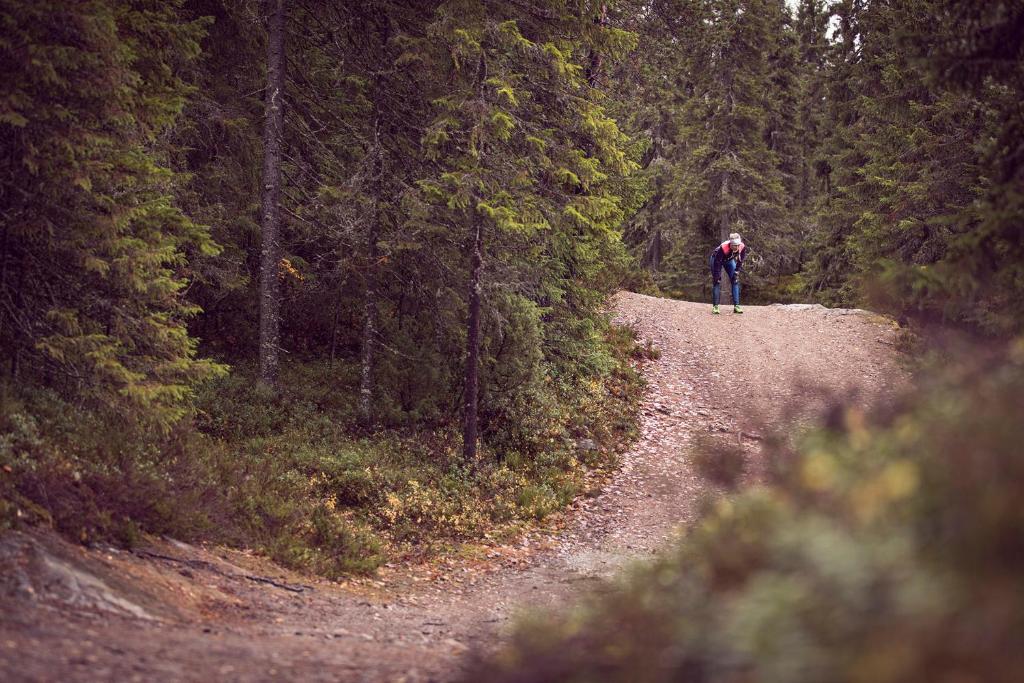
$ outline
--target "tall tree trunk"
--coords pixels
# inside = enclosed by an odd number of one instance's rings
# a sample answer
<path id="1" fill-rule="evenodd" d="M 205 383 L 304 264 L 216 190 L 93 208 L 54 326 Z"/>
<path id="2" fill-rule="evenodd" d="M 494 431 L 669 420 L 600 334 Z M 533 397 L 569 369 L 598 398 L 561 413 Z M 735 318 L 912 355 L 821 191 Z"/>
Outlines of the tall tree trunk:
<path id="1" fill-rule="evenodd" d="M 663 196 L 662 192 L 663 181 L 660 175 L 655 179 L 655 193 L 651 202 L 651 209 L 648 215 L 648 226 L 649 242 L 646 257 L 648 269 L 656 273 L 660 271 L 663 254 L 662 233 L 660 226 L 660 210 Z"/>
<path id="2" fill-rule="evenodd" d="M 363 424 L 368 428 L 372 426 L 373 368 L 375 357 L 378 312 L 377 305 L 377 283 L 376 272 L 378 256 L 377 242 L 380 234 L 380 206 L 379 202 L 380 180 L 378 180 L 377 195 L 374 200 L 373 214 L 367 233 L 367 267 L 365 276 L 364 323 L 363 332 L 360 383 L 360 414 Z M 377 174 L 382 173 L 382 169 L 378 163 Z"/>
<path id="3" fill-rule="evenodd" d="M 3 237 L 0 241 L 0 303 L 7 297 L 7 290 L 6 279 L 7 269 L 8 235 L 9 229 L 6 223 L 2 227 L 3 233 Z M 4 332 L 7 325 L 7 308 L 5 305 L 0 311 L 0 344 L 4 341 Z M 10 377 L 14 379 L 15 358 L 17 351 L 17 345 L 13 339 L 14 335 L 12 333 Z M 13 329 L 14 326 L 14 319 L 10 324 Z"/>
<path id="4" fill-rule="evenodd" d="M 663 254 L 662 233 L 660 227 L 653 229 L 649 253 L 649 268 L 652 272 L 656 273 L 660 272 Z"/>
<path id="5" fill-rule="evenodd" d="M 720 189 L 719 208 L 719 216 L 718 218 L 721 242 L 728 240 L 731 228 L 729 204 L 729 174 L 727 171 L 723 177 Z"/>
<path id="6" fill-rule="evenodd" d="M 280 257 L 280 222 L 279 201 L 281 186 L 281 149 L 283 122 L 284 71 L 285 67 L 284 44 L 284 29 L 285 17 L 284 0 L 268 0 L 269 10 L 267 53 L 267 86 L 265 96 L 264 155 L 262 194 L 262 243 L 261 250 L 259 378 L 262 385 L 276 391 L 278 381 L 281 295 L 278 273 Z"/>
<path id="7" fill-rule="evenodd" d="M 469 306 L 467 328 L 467 342 L 464 397 L 464 422 L 463 435 L 465 460 L 470 463 L 475 462 L 477 454 L 480 333 L 482 250 L 482 223 L 480 217 L 474 213 L 472 225 L 473 229 L 469 294 Z"/>
<path id="8" fill-rule="evenodd" d="M 603 62 L 603 55 L 596 49 L 590 50 L 589 62 L 586 72 L 586 76 L 588 83 L 591 87 L 597 87 Z M 606 26 L 608 22 L 607 3 L 602 3 L 600 7 L 599 12 L 594 21 L 598 26 L 602 27 Z"/>
<path id="9" fill-rule="evenodd" d="M 380 81 L 374 80 L 374 129 L 373 194 L 372 214 L 366 235 L 366 252 L 367 264 L 365 274 L 364 325 L 363 332 L 360 383 L 360 415 L 365 428 L 371 428 L 373 420 L 372 409 L 374 382 L 373 371 L 378 330 L 377 272 L 379 252 L 377 244 L 381 234 L 382 220 L 381 205 L 385 188 L 384 175 L 384 151 L 380 139 L 380 128 L 381 124 L 377 100 L 377 94 L 380 88 Z"/>

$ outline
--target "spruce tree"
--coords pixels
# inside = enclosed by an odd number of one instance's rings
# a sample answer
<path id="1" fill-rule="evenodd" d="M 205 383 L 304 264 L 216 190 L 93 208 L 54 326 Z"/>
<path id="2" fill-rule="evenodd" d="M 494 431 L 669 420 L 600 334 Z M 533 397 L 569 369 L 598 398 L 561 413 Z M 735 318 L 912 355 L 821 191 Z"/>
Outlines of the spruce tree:
<path id="1" fill-rule="evenodd" d="M 538 316 L 537 305 L 552 310 L 551 332 L 558 332 L 558 308 L 569 307 L 569 316 L 593 315 L 595 302 L 577 298 L 587 294 L 572 285 L 591 277 L 589 260 L 599 258 L 603 242 L 617 242 L 616 226 L 624 214 L 610 182 L 631 169 L 618 128 L 596 102 L 579 61 L 591 53 L 587 41 L 613 55 L 628 46 L 629 36 L 552 3 L 540 13 L 469 2 L 449 2 L 440 7 L 430 32 L 435 48 L 429 54 L 436 81 L 446 86 L 435 100 L 435 115 L 423 139 L 433 169 L 418 182 L 424 220 L 448 225 L 464 249 L 467 297 L 463 408 L 464 456 L 471 462 L 476 456 L 481 310 L 488 298 L 495 299 L 500 280 L 488 278 L 488 272 L 508 271 L 504 282 L 517 297 L 528 296 L 518 305 Z M 563 328 L 551 342 L 570 342 L 575 332 Z M 568 349 L 550 349 L 553 354 L 565 354 Z"/>
<path id="2" fill-rule="evenodd" d="M 935 6 L 894 0 L 865 6 L 840 5 L 840 37 L 831 115 L 833 130 L 829 151 L 830 189 L 822 211 L 822 247 L 813 271 L 817 285 L 828 300 L 855 304 L 867 298 L 873 304 L 904 315 L 921 310 L 956 315 L 937 280 L 948 278 L 933 266 L 945 263 L 951 245 L 975 233 L 978 220 L 974 209 L 984 184 L 979 148 L 987 134 L 985 122 L 989 105 L 971 93 L 951 88 L 948 83 L 932 79 L 907 42 L 907 35 L 916 34 L 922 13 L 932 16 Z M 932 35 L 918 49 L 935 50 L 942 38 Z"/>
<path id="3" fill-rule="evenodd" d="M 272 391 L 277 389 L 279 358 L 281 293 L 279 273 L 280 267 L 280 206 L 283 123 L 285 99 L 284 79 L 286 58 L 285 47 L 286 14 L 283 0 L 274 0 L 269 3 L 267 46 L 267 85 L 264 93 L 265 109 L 262 196 L 262 219 L 260 273 L 260 322 L 259 375 L 261 384 Z"/>
<path id="4" fill-rule="evenodd" d="M 819 196 L 824 190 L 824 180 L 827 175 L 827 166 L 822 159 L 821 150 L 827 134 L 825 118 L 827 95 L 829 41 L 828 36 L 830 13 L 825 0 L 800 0 L 795 19 L 795 30 L 797 34 L 799 59 L 794 66 L 799 88 L 797 124 L 798 129 L 799 161 L 797 191 L 797 200 L 801 208 L 801 215 L 809 218 Z"/>
<path id="5" fill-rule="evenodd" d="M 186 320 L 198 311 L 181 297 L 190 272 L 185 249 L 212 255 L 218 251 L 206 230 L 181 213 L 171 198 L 178 180 L 166 167 L 161 138 L 176 121 L 191 89 L 177 75 L 197 57 L 205 22 L 180 19 L 181 2 L 79 3 L 5 1 L 0 7 L 0 71 L 7 90 L 0 116 L 4 144 L 0 156 L 3 178 L 0 200 L 5 208 L 0 243 L 0 341 L 7 379 L 22 387 L 47 385 L 67 396 L 118 412 L 122 417 L 168 427 L 189 410 L 185 400 L 195 382 L 218 372 L 217 364 L 196 358 L 196 341 L 186 332 Z"/>
<path id="6" fill-rule="evenodd" d="M 735 230 L 745 234 L 763 267 L 753 282 L 755 290 L 768 285 L 763 276 L 795 271 L 799 266 L 791 256 L 796 232 L 793 206 L 797 188 L 799 157 L 796 122 L 799 88 L 792 71 L 797 58 L 797 39 L 784 4 L 773 0 L 709 2 L 695 0 L 669 0 L 655 3 L 640 22 L 623 17 L 626 26 L 638 23 L 642 41 L 649 42 L 636 58 L 637 82 L 624 80 L 621 108 L 628 108 L 639 98 L 643 113 L 630 119 L 631 127 L 649 140 L 647 174 L 650 180 L 649 199 L 638 215 L 631 219 L 629 235 L 648 265 L 656 263 L 664 273 L 657 281 L 674 293 L 697 299 L 707 280 L 707 256 L 711 249 Z"/>
<path id="7" fill-rule="evenodd" d="M 858 45 L 863 38 L 861 23 L 864 6 L 863 0 L 841 0 L 832 7 L 836 27 L 827 53 L 828 73 L 825 97 L 827 104 L 823 139 L 821 143 L 821 166 L 825 187 L 818 203 L 817 229 L 812 237 L 812 254 L 805 267 L 806 282 L 812 296 L 827 304 L 851 304 L 859 297 L 852 277 L 854 270 L 852 250 L 848 242 L 862 205 L 851 189 L 858 181 L 858 171 L 866 161 L 856 142 L 856 128 L 859 122 L 858 95 L 863 89 L 872 87 L 859 60 Z"/>
<path id="8" fill-rule="evenodd" d="M 1019 334 L 1024 328 L 1024 191 L 1024 116 L 1019 105 L 1024 93 L 1024 4 L 1018 0 L 997 0 L 985 3 L 959 3 L 948 0 L 936 0 L 927 7 L 936 24 L 930 31 L 915 19 L 917 9 L 910 3 L 898 4 L 902 41 L 914 65 L 925 71 L 930 86 L 949 90 L 946 101 L 979 101 L 983 116 L 972 105 L 973 121 L 956 120 L 949 128 L 966 127 L 977 141 L 980 169 L 980 196 L 960 213 L 947 217 L 947 224 L 960 227 L 954 231 L 945 256 L 931 273 L 917 270 L 910 284 L 926 296 L 922 304 L 992 334 Z M 944 117 L 956 114 L 947 107 Z"/>

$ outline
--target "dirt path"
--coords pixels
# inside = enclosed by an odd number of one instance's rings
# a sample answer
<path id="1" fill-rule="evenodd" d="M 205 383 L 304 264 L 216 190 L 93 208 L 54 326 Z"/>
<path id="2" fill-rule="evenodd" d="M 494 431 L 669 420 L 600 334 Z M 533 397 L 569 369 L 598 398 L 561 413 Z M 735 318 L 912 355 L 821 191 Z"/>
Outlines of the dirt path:
<path id="1" fill-rule="evenodd" d="M 481 547 L 476 555 L 449 561 L 445 567 L 404 567 L 387 571 L 379 580 L 343 585 L 309 581 L 242 553 L 203 549 L 167 541 L 143 554 L 78 549 L 48 535 L 8 534 L 0 538 L 0 680 L 125 681 L 175 680 L 446 681 L 456 675 L 461 657 L 471 648 L 492 646 L 519 609 L 553 608 L 587 587 L 595 587 L 625 564 L 653 553 L 692 522 L 702 497 L 713 491 L 690 467 L 689 446 L 701 433 L 739 439 L 795 419 L 784 408 L 819 386 L 843 392 L 861 386 L 863 402 L 903 381 L 893 349 L 894 328 L 872 315 L 809 307 L 747 307 L 745 315 L 710 316 L 710 306 L 621 293 L 614 302 L 617 321 L 633 326 L 662 353 L 645 371 L 650 387 L 643 406 L 642 437 L 624 459 L 623 465 L 599 497 L 579 499 L 563 518 L 562 531 L 535 532 L 514 546 Z M 757 464 L 759 441 L 748 436 L 744 442 L 752 464 Z"/>

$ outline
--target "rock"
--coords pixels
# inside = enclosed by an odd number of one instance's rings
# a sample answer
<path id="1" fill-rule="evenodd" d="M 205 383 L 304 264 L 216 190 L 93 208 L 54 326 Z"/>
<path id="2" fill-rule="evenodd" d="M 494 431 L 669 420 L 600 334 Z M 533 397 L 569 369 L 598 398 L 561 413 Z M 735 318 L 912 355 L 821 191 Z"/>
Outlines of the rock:
<path id="1" fill-rule="evenodd" d="M 578 450 L 586 452 L 592 452 L 598 450 L 598 446 L 594 440 L 586 438 L 576 440 L 576 446 Z"/>
<path id="2" fill-rule="evenodd" d="M 803 303 L 799 303 L 785 304 L 777 303 L 775 304 L 771 304 L 770 307 L 798 311 L 819 310 L 823 311 L 828 310 L 825 306 L 815 303 L 811 304 Z"/>
<path id="3" fill-rule="evenodd" d="M 464 652 L 468 650 L 468 646 L 461 642 L 453 638 L 449 638 L 442 641 L 452 649 L 458 652 Z"/>
<path id="4" fill-rule="evenodd" d="M 74 608 L 100 611 L 149 620 L 157 619 L 140 605 L 127 597 L 121 595 L 105 581 L 95 574 L 92 567 L 71 557 L 53 552 L 42 543 L 31 536 L 17 532 L 6 534 L 0 542 L 0 576 L 4 577 L 2 583 L 10 586 L 9 592 L 31 600 L 62 604 Z"/>
<path id="5" fill-rule="evenodd" d="M 874 316 L 878 315 L 866 310 L 854 308 L 829 308 L 817 303 L 810 304 L 806 303 L 782 304 L 777 303 L 768 306 L 774 308 L 779 308 L 796 311 L 820 311 L 832 315 L 846 316 L 847 315 L 863 315 Z"/>

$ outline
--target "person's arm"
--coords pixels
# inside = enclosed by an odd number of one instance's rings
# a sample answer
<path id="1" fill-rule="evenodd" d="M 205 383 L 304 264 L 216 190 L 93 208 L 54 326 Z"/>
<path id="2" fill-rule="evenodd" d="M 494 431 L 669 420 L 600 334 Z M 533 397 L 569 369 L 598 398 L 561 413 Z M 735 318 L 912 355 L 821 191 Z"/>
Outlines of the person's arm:
<path id="1" fill-rule="evenodd" d="M 749 248 L 745 247 L 737 253 L 737 272 L 742 271 L 744 259 Z"/>

